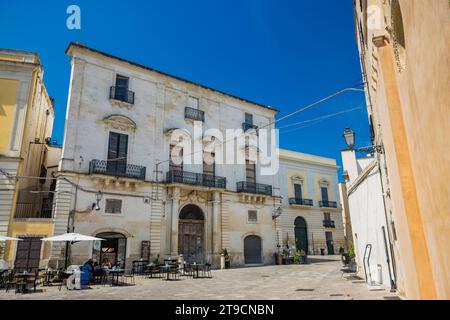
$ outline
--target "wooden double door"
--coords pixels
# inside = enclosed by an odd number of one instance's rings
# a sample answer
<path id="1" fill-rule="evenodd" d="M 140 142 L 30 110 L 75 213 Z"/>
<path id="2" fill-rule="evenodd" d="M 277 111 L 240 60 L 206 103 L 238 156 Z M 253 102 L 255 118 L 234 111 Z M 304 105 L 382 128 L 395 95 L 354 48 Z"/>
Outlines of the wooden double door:
<path id="1" fill-rule="evenodd" d="M 39 267 L 41 252 L 41 246 L 42 242 L 40 237 L 21 237 L 22 241 L 17 241 L 17 248 L 15 262 L 14 267 L 18 270 L 31 272 L 35 272 Z"/>
<path id="2" fill-rule="evenodd" d="M 193 262 L 201 263 L 204 262 L 204 220 L 182 219 L 179 220 L 178 241 L 178 253 L 183 254 L 185 261 L 192 263 Z"/>

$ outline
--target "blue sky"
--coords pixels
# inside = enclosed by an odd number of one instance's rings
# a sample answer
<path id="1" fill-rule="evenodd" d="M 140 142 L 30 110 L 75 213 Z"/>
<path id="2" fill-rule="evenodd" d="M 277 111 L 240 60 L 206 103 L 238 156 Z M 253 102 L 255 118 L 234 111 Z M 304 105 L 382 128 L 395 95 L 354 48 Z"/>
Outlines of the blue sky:
<path id="1" fill-rule="evenodd" d="M 362 82 L 354 33 L 352 1 L 316 0 L 270 0 L 142 1 L 97 0 L 93 1 L 24 1 L 2 0 L 0 4 L 0 47 L 37 51 L 45 67 L 45 80 L 49 94 L 55 98 L 56 119 L 52 138 L 62 141 L 70 71 L 69 58 L 64 52 L 70 41 L 80 41 L 89 46 L 232 94 L 274 107 L 286 114 L 343 88 Z M 369 145 L 370 141 L 363 93 L 345 93 L 327 102 L 279 123 L 280 126 L 311 119 L 353 108 L 362 108 L 317 122 L 280 130 L 280 147 L 335 158 L 341 165 L 340 152 L 345 146 L 341 135 L 346 126 L 357 132 L 357 145 Z M 75 3 L 81 8 L 81 30 L 69 30 L 66 26 L 66 8 Z"/>

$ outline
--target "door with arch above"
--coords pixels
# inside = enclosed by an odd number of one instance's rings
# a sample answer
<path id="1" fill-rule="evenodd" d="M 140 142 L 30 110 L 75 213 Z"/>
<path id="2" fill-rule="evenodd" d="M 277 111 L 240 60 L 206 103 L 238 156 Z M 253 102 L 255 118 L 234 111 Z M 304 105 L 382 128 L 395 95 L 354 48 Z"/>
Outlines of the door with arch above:
<path id="1" fill-rule="evenodd" d="M 178 253 L 183 255 L 186 262 L 195 262 L 200 263 L 204 262 L 204 218 L 203 211 L 198 206 L 190 204 L 183 207 L 181 211 L 180 211 L 178 228 Z"/>
<path id="2" fill-rule="evenodd" d="M 303 250 L 307 255 L 308 253 L 308 244 L 307 227 L 306 220 L 302 217 L 297 217 L 294 222 L 295 226 L 295 236 L 296 250 Z"/>

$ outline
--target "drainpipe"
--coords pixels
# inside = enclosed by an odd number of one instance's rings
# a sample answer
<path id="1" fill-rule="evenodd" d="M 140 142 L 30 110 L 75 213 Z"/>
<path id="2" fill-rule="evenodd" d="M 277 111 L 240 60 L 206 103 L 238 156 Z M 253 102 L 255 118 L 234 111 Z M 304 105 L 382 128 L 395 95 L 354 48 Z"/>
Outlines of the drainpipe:
<path id="1" fill-rule="evenodd" d="M 389 246 L 390 250 L 388 250 L 386 240 L 386 236 L 384 231 L 384 227 L 382 227 L 383 235 L 384 239 L 386 256 L 390 280 L 391 292 L 395 291 L 397 289 L 396 270 L 395 258 L 393 254 L 393 246 L 391 241 L 391 237 L 389 229 L 389 222 L 385 198 L 385 192 L 383 184 L 382 173 L 380 161 L 380 152 L 377 155 L 377 161 L 378 171 L 380 176 L 380 180 L 382 192 L 383 205 L 385 214 L 385 220 L 387 229 Z M 392 261 L 392 275 L 391 272 L 390 261 Z"/>

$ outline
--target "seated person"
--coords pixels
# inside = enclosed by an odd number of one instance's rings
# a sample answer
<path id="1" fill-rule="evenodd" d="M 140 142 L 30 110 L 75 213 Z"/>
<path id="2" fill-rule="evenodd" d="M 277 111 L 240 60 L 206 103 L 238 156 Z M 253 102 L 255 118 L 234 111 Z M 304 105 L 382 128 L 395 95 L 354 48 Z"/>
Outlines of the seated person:
<path id="1" fill-rule="evenodd" d="M 89 284 L 92 281 L 94 273 L 93 261 L 94 260 L 90 259 L 86 262 L 85 262 L 82 268 L 83 273 L 81 277 L 82 281 L 82 284 L 87 285 L 85 284 Z"/>
<path id="2" fill-rule="evenodd" d="M 102 262 L 102 268 L 111 269 L 112 265 L 108 258 L 104 258 Z"/>

